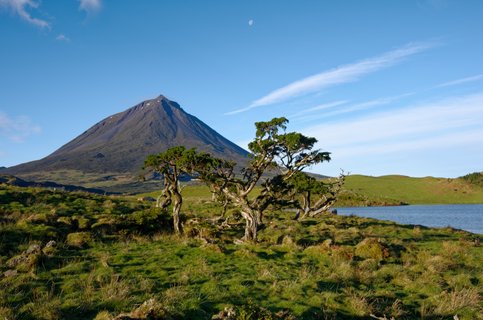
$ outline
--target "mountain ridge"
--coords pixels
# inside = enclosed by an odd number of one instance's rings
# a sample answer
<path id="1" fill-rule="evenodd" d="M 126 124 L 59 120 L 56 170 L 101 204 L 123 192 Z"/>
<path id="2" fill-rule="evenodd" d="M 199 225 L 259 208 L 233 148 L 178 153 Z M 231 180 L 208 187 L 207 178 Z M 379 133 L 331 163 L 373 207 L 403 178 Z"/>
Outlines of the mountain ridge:
<path id="1" fill-rule="evenodd" d="M 222 136 L 199 119 L 183 110 L 183 108 L 177 103 L 161 95 L 153 99 L 146 100 L 130 108 L 102 119 L 84 132 L 44 158 L 4 169 L 1 173 L 12 174 L 22 178 L 38 181 L 50 180 L 64 184 L 72 184 L 93 187 L 103 187 L 128 181 L 135 182 L 141 170 L 145 158 L 150 154 L 162 152 L 170 147 L 181 145 L 209 153 L 215 156 L 231 160 L 241 164 L 247 160 L 248 152 Z"/>

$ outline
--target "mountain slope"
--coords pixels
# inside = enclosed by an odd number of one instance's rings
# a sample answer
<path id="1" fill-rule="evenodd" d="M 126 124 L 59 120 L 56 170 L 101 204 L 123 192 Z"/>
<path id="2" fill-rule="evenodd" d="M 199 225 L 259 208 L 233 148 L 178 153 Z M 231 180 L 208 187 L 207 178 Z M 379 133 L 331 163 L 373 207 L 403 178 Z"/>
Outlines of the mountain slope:
<path id="1" fill-rule="evenodd" d="M 113 115 L 104 119 L 50 155 L 40 160 L 35 161 L 8 168 L 3 172 L 34 180 L 52 180 L 57 182 L 102 187 L 123 183 L 131 183 L 136 180 L 145 159 L 147 155 L 161 152 L 173 146 L 181 145 L 210 153 L 215 156 L 233 160 L 239 163 L 246 161 L 247 152 L 219 134 L 197 118 L 187 113 L 175 102 L 170 100 L 162 95 L 154 99 L 145 101 L 125 111 Z"/>

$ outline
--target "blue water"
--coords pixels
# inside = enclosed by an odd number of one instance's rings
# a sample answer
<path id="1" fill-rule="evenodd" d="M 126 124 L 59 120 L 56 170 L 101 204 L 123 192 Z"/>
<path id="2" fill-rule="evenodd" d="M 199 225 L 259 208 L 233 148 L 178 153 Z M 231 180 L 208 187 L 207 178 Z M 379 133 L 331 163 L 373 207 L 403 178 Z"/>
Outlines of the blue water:
<path id="1" fill-rule="evenodd" d="M 345 215 L 350 215 L 352 214 L 357 216 L 374 218 L 382 220 L 388 220 L 403 224 L 421 225 L 431 227 L 445 227 L 450 226 L 454 228 L 469 231 L 474 233 L 483 234 L 483 204 L 466 204 L 464 205 L 415 205 L 403 206 L 381 207 L 366 207 L 344 208 L 337 208 L 338 214 Z"/>

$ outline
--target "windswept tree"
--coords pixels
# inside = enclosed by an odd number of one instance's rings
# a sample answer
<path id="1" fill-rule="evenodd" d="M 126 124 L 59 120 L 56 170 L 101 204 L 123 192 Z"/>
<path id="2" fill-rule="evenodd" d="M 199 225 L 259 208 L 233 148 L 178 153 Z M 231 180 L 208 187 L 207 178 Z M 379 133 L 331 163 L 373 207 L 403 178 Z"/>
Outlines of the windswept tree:
<path id="1" fill-rule="evenodd" d="M 335 202 L 344 182 L 345 178 L 344 172 L 337 178 L 331 178 L 322 180 L 318 180 L 303 172 L 298 172 L 289 179 L 288 186 L 291 193 L 291 197 L 295 202 L 297 209 L 295 219 L 301 220 L 307 217 L 314 217 L 329 210 Z"/>
<path id="2" fill-rule="evenodd" d="M 199 172 L 202 178 L 214 191 L 225 196 L 229 201 L 239 208 L 246 223 L 244 241 L 256 241 L 259 228 L 262 222 L 264 212 L 269 206 L 284 202 L 289 192 L 289 180 L 296 174 L 302 171 L 309 166 L 330 160 L 330 154 L 313 148 L 317 140 L 295 132 L 286 132 L 287 119 L 283 117 L 273 119 L 267 122 L 256 122 L 256 135 L 254 140 L 248 145 L 252 155 L 248 165 L 242 172 L 241 176 L 234 173 L 235 164 L 230 162 L 212 158 L 210 166 Z M 258 196 L 253 196 L 252 192 L 258 183 L 262 186 Z"/>
<path id="3" fill-rule="evenodd" d="M 173 204 L 173 209 L 172 213 L 174 230 L 178 234 L 182 233 L 182 228 L 180 214 L 183 201 L 181 193 L 181 188 L 179 179 L 182 174 L 191 174 L 194 170 L 194 165 L 198 155 L 195 149 L 187 149 L 183 146 L 177 146 L 169 149 L 164 152 L 157 154 L 148 156 L 144 164 L 144 168 L 150 171 L 158 173 L 162 176 L 164 185 L 160 196 L 158 197 L 156 206 L 166 211 L 171 204 Z"/>

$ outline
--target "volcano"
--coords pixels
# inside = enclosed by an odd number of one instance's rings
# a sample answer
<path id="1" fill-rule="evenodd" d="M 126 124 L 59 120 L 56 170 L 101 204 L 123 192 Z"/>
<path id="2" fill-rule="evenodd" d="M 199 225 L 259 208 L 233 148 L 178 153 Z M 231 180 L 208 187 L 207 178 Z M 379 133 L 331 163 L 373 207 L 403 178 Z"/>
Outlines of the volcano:
<path id="1" fill-rule="evenodd" d="M 185 112 L 179 104 L 161 95 L 154 99 L 144 101 L 124 111 L 105 118 L 74 139 L 43 159 L 22 164 L 2 170 L 2 172 L 37 181 L 54 181 L 59 183 L 102 188 L 118 191 L 135 191 L 131 189 L 141 186 L 138 180 L 144 160 L 148 155 L 162 152 L 171 147 L 180 145 L 209 153 L 214 156 L 232 160 L 240 164 L 246 163 L 248 152 L 222 136 L 196 117 Z"/>

